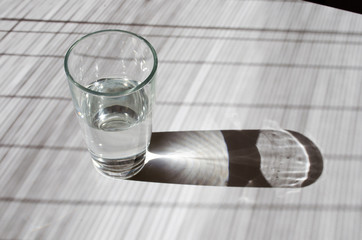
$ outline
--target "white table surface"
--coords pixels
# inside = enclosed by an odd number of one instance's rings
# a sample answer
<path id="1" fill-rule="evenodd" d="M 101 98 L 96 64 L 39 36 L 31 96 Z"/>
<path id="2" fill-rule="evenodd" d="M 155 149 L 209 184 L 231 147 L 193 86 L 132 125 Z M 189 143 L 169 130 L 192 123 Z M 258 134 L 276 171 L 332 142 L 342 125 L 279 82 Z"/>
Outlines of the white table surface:
<path id="1" fill-rule="evenodd" d="M 174 0 L 130 1 L 106 0 L 102 1 L 74 0 L 4 0 L 0 4 L 0 239 L 283 239 L 362 239 L 362 135 L 362 15 L 296 0 L 277 1 L 269 0 Z M 76 120 L 63 68 L 63 56 L 70 45 L 84 34 L 106 28 L 124 29 L 138 33 L 150 41 L 158 53 L 159 65 L 157 84 L 157 98 L 153 121 L 153 132 L 165 131 L 282 128 L 296 131 L 312 139 L 320 149 L 324 158 L 324 169 L 320 179 L 308 187 L 296 189 L 273 188 L 209 187 L 113 180 L 102 176 L 93 169 Z"/>

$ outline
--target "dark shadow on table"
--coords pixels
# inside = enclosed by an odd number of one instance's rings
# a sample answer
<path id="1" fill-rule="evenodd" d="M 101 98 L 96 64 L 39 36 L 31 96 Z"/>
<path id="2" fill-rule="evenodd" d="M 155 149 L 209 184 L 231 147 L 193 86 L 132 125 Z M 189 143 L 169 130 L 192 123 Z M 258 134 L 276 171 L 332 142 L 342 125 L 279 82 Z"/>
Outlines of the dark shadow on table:
<path id="1" fill-rule="evenodd" d="M 310 140 L 298 132 L 282 130 L 223 130 L 221 131 L 205 131 L 165 132 L 153 133 L 146 159 L 146 163 L 142 171 L 130 180 L 165 183 L 236 187 L 277 187 L 298 188 L 307 186 L 315 182 L 320 176 L 323 170 L 323 158 L 317 146 Z"/>

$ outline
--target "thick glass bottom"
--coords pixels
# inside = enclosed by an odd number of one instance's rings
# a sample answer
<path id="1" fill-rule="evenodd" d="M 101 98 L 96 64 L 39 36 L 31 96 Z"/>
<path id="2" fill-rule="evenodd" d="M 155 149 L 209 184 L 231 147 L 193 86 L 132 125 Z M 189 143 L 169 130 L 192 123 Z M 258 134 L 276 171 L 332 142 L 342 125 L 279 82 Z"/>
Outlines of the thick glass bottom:
<path id="1" fill-rule="evenodd" d="M 144 165 L 145 161 L 146 152 L 145 151 L 141 153 L 131 157 L 119 159 L 106 159 L 93 156 L 92 157 L 93 164 L 97 171 L 104 175 L 109 177 L 122 179 L 126 179 L 130 178 L 134 176 L 139 172 L 140 172 Z"/>

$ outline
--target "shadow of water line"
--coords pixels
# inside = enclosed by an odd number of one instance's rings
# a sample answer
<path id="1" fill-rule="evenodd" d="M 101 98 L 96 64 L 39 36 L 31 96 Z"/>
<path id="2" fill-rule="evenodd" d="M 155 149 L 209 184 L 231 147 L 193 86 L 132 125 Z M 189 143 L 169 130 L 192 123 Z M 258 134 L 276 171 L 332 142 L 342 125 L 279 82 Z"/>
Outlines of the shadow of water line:
<path id="1" fill-rule="evenodd" d="M 146 163 L 142 171 L 130 180 L 164 183 L 236 187 L 261 187 L 294 188 L 304 187 L 314 183 L 320 176 L 323 170 L 323 158 L 317 146 L 305 136 L 297 132 L 284 130 L 222 130 L 220 131 L 201 131 L 163 132 L 153 133 L 146 159 Z"/>

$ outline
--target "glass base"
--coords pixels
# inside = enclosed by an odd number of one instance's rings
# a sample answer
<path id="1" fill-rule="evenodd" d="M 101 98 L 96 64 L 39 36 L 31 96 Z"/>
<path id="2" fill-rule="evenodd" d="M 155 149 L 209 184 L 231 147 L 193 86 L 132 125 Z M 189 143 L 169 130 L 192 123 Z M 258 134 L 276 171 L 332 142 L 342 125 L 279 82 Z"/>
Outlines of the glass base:
<path id="1" fill-rule="evenodd" d="M 146 151 L 132 157 L 125 158 L 119 159 L 110 159 L 98 158 L 92 155 L 93 164 L 97 171 L 106 176 L 114 178 L 125 179 L 131 178 L 141 171 L 144 165 L 145 161 Z"/>

